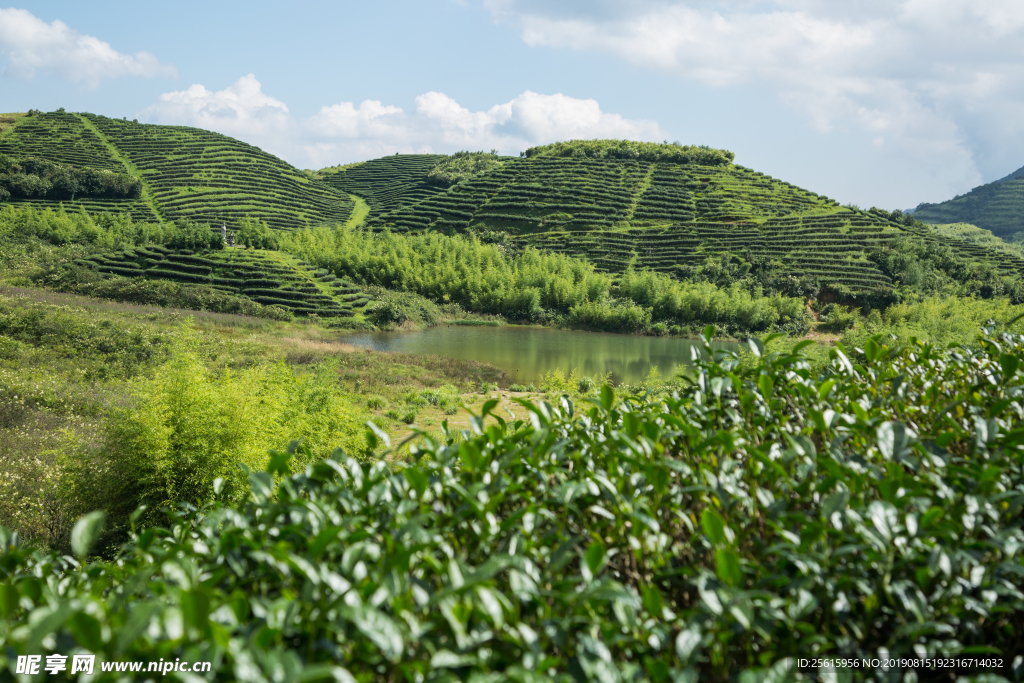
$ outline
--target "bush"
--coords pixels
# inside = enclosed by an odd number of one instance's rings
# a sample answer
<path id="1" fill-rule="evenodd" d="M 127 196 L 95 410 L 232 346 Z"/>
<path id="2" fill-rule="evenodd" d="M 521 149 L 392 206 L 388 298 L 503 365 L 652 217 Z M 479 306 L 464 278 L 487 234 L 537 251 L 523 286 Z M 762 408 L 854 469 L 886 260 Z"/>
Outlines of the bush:
<path id="1" fill-rule="evenodd" d="M 652 312 L 630 301 L 605 302 L 593 302 L 583 303 L 575 306 L 570 310 L 567 321 L 570 326 L 591 329 L 619 332 L 639 332 L 644 330 L 649 326 Z"/>
<path id="2" fill-rule="evenodd" d="M 209 500 L 217 479 L 225 496 L 236 501 L 246 488 L 245 468 L 258 471 L 266 466 L 268 448 L 292 436 L 303 438 L 312 457 L 324 457 L 332 450 L 326 444 L 343 444 L 350 453 L 362 451 L 361 428 L 367 416 L 336 391 L 329 365 L 298 376 L 285 364 L 259 365 L 238 373 L 212 374 L 196 355 L 193 338 L 184 332 L 176 339 L 171 361 L 157 369 L 152 378 L 139 384 L 127 405 L 113 410 L 106 424 L 102 449 L 83 453 L 79 462 L 69 465 L 69 494 L 82 508 L 106 510 L 116 524 L 125 527 L 130 513 L 140 505 L 148 506 L 148 518 L 160 522 L 163 507 L 187 503 L 198 507 Z"/>
<path id="3" fill-rule="evenodd" d="M 850 308 L 850 307 L 837 304 L 828 304 L 822 311 L 823 328 L 828 331 L 836 333 L 840 333 L 853 328 L 859 318 L 857 311 Z"/>
<path id="4" fill-rule="evenodd" d="M 798 657 L 918 658 L 980 653 L 1002 660 L 1000 674 L 1013 679 L 1023 641 L 1024 431 L 1018 429 L 1024 337 L 1003 335 L 949 353 L 924 344 L 889 349 L 877 338 L 855 357 L 836 345 L 828 368 L 814 373 L 800 353 L 768 354 L 754 341 L 750 363 L 711 347 L 709 334 L 704 350 L 713 359 L 695 366 L 697 382 L 666 398 L 619 397 L 606 385 L 596 403 L 523 406 L 528 414 L 508 424 L 485 414 L 467 430 L 423 439 L 411 449 L 415 463 L 402 468 L 353 461 L 340 451 L 322 463 L 297 445 L 250 478 L 251 493 L 243 503 L 175 513 L 170 526 L 137 533 L 114 561 L 94 560 L 81 569 L 71 558 L 31 552 L 0 531 L 0 638 L 0 669 L 13 670 L 16 654 L 86 650 L 110 659 L 213 660 L 218 680 L 313 680 L 399 680 L 410 670 L 425 680 L 593 680 L 672 681 L 795 680 Z M 77 552 L 84 560 L 97 520 L 82 521 Z M 915 679 L 899 664 L 882 673 L 886 681 Z"/>
<path id="5" fill-rule="evenodd" d="M 367 309 L 367 317 L 376 325 L 383 327 L 400 326 L 408 322 L 428 327 L 438 324 L 441 314 L 436 304 L 421 296 L 406 292 L 387 292 Z"/>
<path id="6" fill-rule="evenodd" d="M 460 151 L 437 162 L 427 173 L 427 183 L 444 187 L 450 187 L 471 177 L 502 166 L 502 163 L 494 153 Z"/>

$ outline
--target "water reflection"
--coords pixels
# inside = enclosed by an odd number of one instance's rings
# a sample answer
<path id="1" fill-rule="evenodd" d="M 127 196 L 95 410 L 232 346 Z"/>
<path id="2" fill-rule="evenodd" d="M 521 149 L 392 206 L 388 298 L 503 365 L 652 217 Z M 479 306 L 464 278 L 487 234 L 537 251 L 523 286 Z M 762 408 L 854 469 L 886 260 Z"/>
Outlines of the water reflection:
<path id="1" fill-rule="evenodd" d="M 691 348 L 701 349 L 700 342 L 690 340 L 524 327 L 472 327 L 443 325 L 418 332 L 378 332 L 346 334 L 340 341 L 369 349 L 415 354 L 434 354 L 453 358 L 485 362 L 496 366 L 507 372 L 508 381 L 526 384 L 536 382 L 547 372 L 558 368 L 567 373 L 575 368 L 583 375 L 594 376 L 610 373 L 614 383 L 639 383 L 647 377 L 652 367 L 656 367 L 662 377 L 672 377 L 678 366 L 691 363 Z M 715 342 L 715 348 L 739 348 L 735 342 Z"/>

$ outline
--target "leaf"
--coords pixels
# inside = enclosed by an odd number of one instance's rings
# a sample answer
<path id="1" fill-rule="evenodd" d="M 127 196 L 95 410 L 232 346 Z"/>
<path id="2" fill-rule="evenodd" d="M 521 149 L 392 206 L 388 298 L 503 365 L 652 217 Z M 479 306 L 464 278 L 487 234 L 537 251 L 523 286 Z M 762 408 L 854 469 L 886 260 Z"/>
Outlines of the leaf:
<path id="1" fill-rule="evenodd" d="M 386 614 L 366 605 L 360 604 L 347 610 L 347 616 L 362 633 L 378 647 L 387 658 L 393 662 L 398 661 L 404 649 L 404 641 L 400 630 L 395 622 Z"/>
<path id="2" fill-rule="evenodd" d="M 181 595 L 181 605 L 184 618 L 187 623 L 200 631 L 204 631 L 208 625 L 209 609 L 209 598 L 203 590 L 191 590 L 189 591 L 183 591 Z"/>
<path id="3" fill-rule="evenodd" d="M 740 566 L 738 555 L 734 549 L 730 548 L 718 548 L 715 553 L 717 575 L 723 582 L 730 586 L 738 586 L 742 581 L 742 572 Z"/>
<path id="4" fill-rule="evenodd" d="M 824 399 L 828 396 L 832 389 L 836 384 L 837 380 L 833 379 L 829 379 L 820 386 L 818 390 L 818 394 L 820 399 Z"/>
<path id="5" fill-rule="evenodd" d="M 928 528 L 938 521 L 944 516 L 945 512 L 943 508 L 936 506 L 932 506 L 922 517 L 919 524 L 920 528 Z"/>
<path id="6" fill-rule="evenodd" d="M 286 452 L 282 453 L 271 451 L 271 456 L 268 463 L 266 471 L 272 475 L 277 474 L 282 476 L 288 474 L 289 470 L 288 461 L 292 458 L 292 453 Z"/>
<path id="7" fill-rule="evenodd" d="M 752 354 L 756 357 L 759 358 L 763 357 L 764 353 L 764 344 L 760 339 L 752 337 L 748 339 L 748 345 Z"/>
<path id="8" fill-rule="evenodd" d="M 585 558 L 586 564 L 592 576 L 596 576 L 599 570 L 603 568 L 606 557 L 606 547 L 600 542 L 595 542 L 588 547 L 585 552 Z"/>
<path id="9" fill-rule="evenodd" d="M 601 387 L 600 394 L 600 402 L 602 406 L 606 411 L 610 411 L 614 405 L 615 401 L 615 393 L 613 388 L 610 384 L 606 384 Z"/>
<path id="10" fill-rule="evenodd" d="M 680 631 L 676 638 L 675 643 L 676 653 L 684 665 L 690 661 L 694 653 L 700 645 L 702 640 L 701 632 L 697 626 L 693 625 L 688 628 Z"/>
<path id="11" fill-rule="evenodd" d="M 1015 375 L 1020 364 L 1020 359 L 1016 356 L 1008 354 L 1003 354 L 1000 358 L 1000 363 L 1005 379 L 1009 380 Z"/>
<path id="12" fill-rule="evenodd" d="M 718 512 L 711 508 L 707 508 L 702 512 L 701 519 L 701 524 L 704 531 L 713 544 L 718 545 L 726 543 L 727 539 L 725 530 L 726 526 L 725 521 Z"/>
<path id="13" fill-rule="evenodd" d="M 771 377 L 766 374 L 761 374 L 758 379 L 758 387 L 761 393 L 766 400 L 770 400 L 772 396 L 774 387 L 774 383 Z"/>
<path id="14" fill-rule="evenodd" d="M 90 552 L 102 533 L 105 522 L 105 512 L 99 510 L 87 514 L 76 522 L 71 534 L 71 542 L 72 550 L 79 559 L 84 559 Z"/>
<path id="15" fill-rule="evenodd" d="M 643 604 L 654 619 L 661 619 L 663 612 L 663 599 L 658 587 L 651 585 L 643 586 L 642 593 Z"/>
<path id="16" fill-rule="evenodd" d="M 888 421 L 883 423 L 878 427 L 877 434 L 877 443 L 880 451 L 886 459 L 891 459 L 901 457 L 906 449 L 908 438 L 905 426 L 899 422 L 892 422 Z"/>
<path id="17" fill-rule="evenodd" d="M 390 438 L 387 433 L 377 426 L 372 420 L 368 420 L 366 423 L 368 430 L 366 434 L 367 442 L 371 449 L 376 449 L 379 442 L 383 442 L 386 448 L 390 448 L 391 445 Z"/>
<path id="18" fill-rule="evenodd" d="M 403 473 L 410 485 L 417 493 L 421 499 L 429 483 L 427 475 L 418 467 L 412 466 L 404 469 Z"/>

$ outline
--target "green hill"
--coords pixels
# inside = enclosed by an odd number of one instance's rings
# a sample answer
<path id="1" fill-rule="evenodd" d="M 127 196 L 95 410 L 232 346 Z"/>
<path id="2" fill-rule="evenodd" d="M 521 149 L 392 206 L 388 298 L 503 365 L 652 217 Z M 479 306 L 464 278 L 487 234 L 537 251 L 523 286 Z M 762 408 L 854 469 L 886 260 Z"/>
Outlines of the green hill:
<path id="1" fill-rule="evenodd" d="M 1024 170 L 1021 169 L 998 181 L 977 187 L 967 193 L 941 203 L 922 203 L 915 210 L 913 214 L 915 218 L 929 224 L 969 223 L 989 231 L 1000 237 L 1008 237 L 1024 230 Z"/>
<path id="2" fill-rule="evenodd" d="M 325 183 L 342 192 L 354 194 L 365 198 L 370 208 L 369 218 L 430 197 L 446 189 L 427 182 L 427 173 L 436 163 L 448 157 L 443 155 L 423 154 L 407 154 L 390 156 L 347 166 L 322 169 L 319 174 Z"/>
<path id="3" fill-rule="evenodd" d="M 762 270 L 777 278 L 812 278 L 822 285 L 857 294 L 890 288 L 894 283 L 871 255 L 905 237 L 933 245 L 946 245 L 966 259 L 990 264 L 1000 275 L 1024 274 L 1024 260 L 1014 253 L 1006 253 L 891 220 L 890 216 L 839 206 L 835 201 L 733 163 L 731 152 L 703 148 L 616 141 L 575 141 L 530 149 L 520 158 L 413 203 L 369 216 L 368 225 L 378 230 L 498 231 L 510 234 L 515 242 L 588 259 L 603 271 L 622 272 L 629 263 L 686 278 L 710 258 L 717 258 L 745 272 Z M 410 186 L 425 182 L 423 175 L 407 180 Z"/>
<path id="4" fill-rule="evenodd" d="M 140 199 L 111 200 L 83 199 L 62 202 L 68 209 L 84 209 L 91 212 L 129 212 L 136 221 L 185 220 L 234 227 L 247 215 L 266 221 L 274 228 L 284 230 L 325 223 L 346 222 L 354 206 L 350 198 L 260 149 L 223 135 L 189 127 L 142 124 L 87 114 L 60 112 L 12 116 L 13 122 L 0 128 L 0 153 L 15 159 L 38 158 L 62 164 L 129 174 L 143 181 Z M 56 206 L 59 202 L 43 199 L 11 199 L 40 206 Z"/>

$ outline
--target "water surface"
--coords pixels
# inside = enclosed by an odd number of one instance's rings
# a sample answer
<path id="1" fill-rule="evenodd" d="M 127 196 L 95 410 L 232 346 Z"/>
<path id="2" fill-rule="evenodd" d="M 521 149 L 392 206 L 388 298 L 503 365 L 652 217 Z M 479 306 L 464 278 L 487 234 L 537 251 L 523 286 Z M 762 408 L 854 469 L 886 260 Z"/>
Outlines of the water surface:
<path id="1" fill-rule="evenodd" d="M 691 348 L 701 349 L 701 342 L 686 339 L 561 330 L 531 327 L 479 327 L 442 325 L 421 331 L 374 332 L 346 334 L 339 341 L 374 350 L 418 354 L 433 354 L 452 358 L 489 363 L 505 371 L 508 382 L 525 384 L 536 383 L 549 371 L 559 369 L 567 374 L 574 369 L 585 376 L 596 376 L 610 373 L 614 383 L 640 383 L 654 367 L 663 378 L 671 377 L 679 366 L 691 363 Z M 716 348 L 739 348 L 735 342 L 714 342 Z"/>

